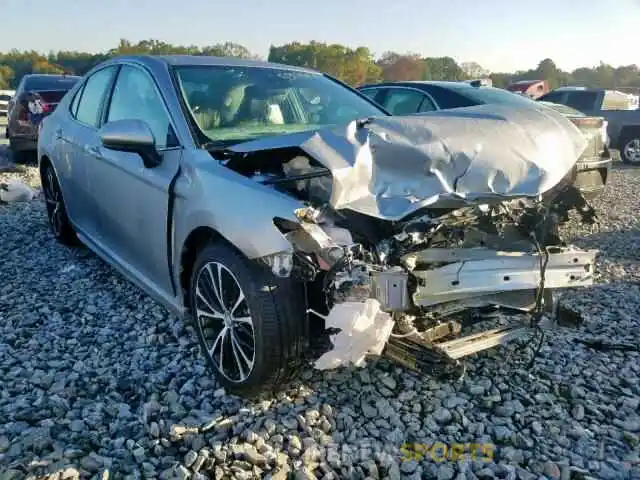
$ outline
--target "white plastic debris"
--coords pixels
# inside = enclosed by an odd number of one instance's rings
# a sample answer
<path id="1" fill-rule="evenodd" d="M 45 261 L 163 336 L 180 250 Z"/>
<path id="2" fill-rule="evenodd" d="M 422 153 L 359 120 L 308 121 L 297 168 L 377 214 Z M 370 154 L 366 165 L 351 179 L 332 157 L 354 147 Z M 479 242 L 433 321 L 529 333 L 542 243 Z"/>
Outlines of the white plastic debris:
<path id="1" fill-rule="evenodd" d="M 0 184 L 0 201 L 7 203 L 13 202 L 28 201 L 32 200 L 36 195 L 35 191 L 21 181 L 13 181 L 7 184 Z"/>
<path id="2" fill-rule="evenodd" d="M 388 314 L 381 311 L 379 301 L 372 299 L 368 299 L 364 302 L 346 302 L 335 305 L 327 316 L 323 317 L 326 323 L 326 328 L 340 328 L 340 332 L 332 337 L 334 348 L 320 357 L 315 363 L 315 368 L 322 370 L 331 369 L 350 364 L 362 366 L 367 356 L 372 355 L 379 356 L 387 342 L 393 327 L 393 318 Z"/>

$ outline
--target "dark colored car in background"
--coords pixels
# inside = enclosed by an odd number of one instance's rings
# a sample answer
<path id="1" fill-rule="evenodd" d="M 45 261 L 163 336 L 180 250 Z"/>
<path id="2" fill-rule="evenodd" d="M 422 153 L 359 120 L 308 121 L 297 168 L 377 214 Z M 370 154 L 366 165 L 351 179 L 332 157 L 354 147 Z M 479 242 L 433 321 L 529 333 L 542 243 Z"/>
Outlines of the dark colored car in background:
<path id="1" fill-rule="evenodd" d="M 554 107 L 544 102 L 538 102 L 527 97 L 501 89 L 474 83 L 446 81 L 408 81 L 404 82 L 386 82 L 359 86 L 358 90 L 382 106 L 393 115 L 409 115 L 444 109 L 460 108 L 488 104 L 511 105 L 515 107 L 552 108 L 569 118 L 589 140 L 588 146 L 578 163 L 578 169 L 574 183 L 586 198 L 592 199 L 598 196 L 606 186 L 612 162 L 607 143 L 606 120 L 602 117 L 588 116 L 578 111 Z"/>
<path id="2" fill-rule="evenodd" d="M 619 150 L 622 161 L 629 164 L 640 165 L 640 109 L 632 108 L 628 98 L 624 93 L 611 90 L 593 88 L 572 90 L 558 89 L 538 98 L 537 100 L 566 105 L 580 111 L 586 115 L 593 115 L 605 118 L 608 123 L 607 130 L 611 148 Z"/>
<path id="3" fill-rule="evenodd" d="M 77 82 L 82 77 L 66 75 L 40 74 L 28 74 L 23 77 L 17 88 L 14 96 L 9 103 L 6 136 L 9 140 L 10 147 L 15 161 L 23 161 L 28 153 L 36 153 L 39 125 L 43 118 L 53 112 L 60 101 L 64 96 Z"/>

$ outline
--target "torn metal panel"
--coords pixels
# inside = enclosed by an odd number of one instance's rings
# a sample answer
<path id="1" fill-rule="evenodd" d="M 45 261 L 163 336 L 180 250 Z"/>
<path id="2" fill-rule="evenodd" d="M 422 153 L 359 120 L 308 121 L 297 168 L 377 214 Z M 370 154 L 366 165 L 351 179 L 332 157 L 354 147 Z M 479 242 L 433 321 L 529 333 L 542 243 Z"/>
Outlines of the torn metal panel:
<path id="1" fill-rule="evenodd" d="M 423 207 L 453 208 L 475 203 L 489 203 L 515 198 L 539 196 L 556 186 L 572 169 L 588 144 L 585 138 L 570 120 L 549 108 L 544 111 L 495 105 L 484 105 L 405 117 L 378 117 L 352 122 L 347 125 L 260 139 L 229 147 L 231 152 L 242 153 L 291 147 L 298 147 L 330 170 L 332 177 L 330 203 L 334 209 L 348 209 L 370 216 L 390 220 L 399 220 Z"/>
<path id="2" fill-rule="evenodd" d="M 461 261 L 448 264 L 439 268 L 411 272 L 419 281 L 412 299 L 416 305 L 423 307 L 485 295 L 524 290 L 534 290 L 539 287 L 541 280 L 541 265 L 543 260 L 538 253 L 499 252 L 503 255 L 497 255 L 493 252 L 487 252 L 487 258 Z M 552 289 L 587 286 L 592 284 L 597 251 L 587 251 L 567 249 L 560 249 L 555 253 L 549 253 L 545 274 L 545 286 Z"/>
<path id="3" fill-rule="evenodd" d="M 346 302 L 335 305 L 324 319 L 325 319 L 327 329 L 336 328 L 341 331 L 332 337 L 333 349 L 323 354 L 315 363 L 315 369 L 331 369 L 352 364 L 359 366 L 363 364 L 367 356 L 371 355 L 380 356 L 390 336 L 394 323 L 390 315 L 381 311 L 379 303 L 373 299 L 368 299 L 364 302 Z"/>

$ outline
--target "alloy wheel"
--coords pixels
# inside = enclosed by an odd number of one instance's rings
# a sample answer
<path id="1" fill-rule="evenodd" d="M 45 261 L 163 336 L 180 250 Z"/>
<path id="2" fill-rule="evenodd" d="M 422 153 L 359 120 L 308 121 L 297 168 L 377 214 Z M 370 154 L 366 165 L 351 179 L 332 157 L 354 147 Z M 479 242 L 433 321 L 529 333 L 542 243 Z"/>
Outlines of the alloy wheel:
<path id="1" fill-rule="evenodd" d="M 53 169 L 49 164 L 46 168 L 42 184 L 43 184 L 43 191 L 46 203 L 48 218 L 50 224 L 56 237 L 60 236 L 62 232 L 64 217 L 64 206 L 62 203 L 62 197 L 59 186 L 54 173 Z"/>
<path id="2" fill-rule="evenodd" d="M 211 261 L 202 266 L 196 278 L 196 285 L 194 312 L 199 330 L 207 349 L 207 353 L 219 372 L 231 382 L 242 383 L 248 378 L 253 370 L 255 361 L 255 335 L 254 326 L 247 299 L 235 275 L 221 263 Z"/>
<path id="3" fill-rule="evenodd" d="M 623 149 L 623 154 L 627 161 L 631 163 L 636 164 L 640 163 L 640 138 L 635 138 L 626 143 Z"/>

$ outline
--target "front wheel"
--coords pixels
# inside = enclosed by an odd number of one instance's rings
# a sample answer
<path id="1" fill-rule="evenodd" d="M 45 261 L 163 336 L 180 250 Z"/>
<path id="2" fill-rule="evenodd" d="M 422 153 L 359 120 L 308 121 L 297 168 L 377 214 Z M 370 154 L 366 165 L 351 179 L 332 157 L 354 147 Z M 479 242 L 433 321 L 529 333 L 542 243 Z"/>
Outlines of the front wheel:
<path id="1" fill-rule="evenodd" d="M 631 138 L 625 138 L 621 143 L 622 147 L 620 151 L 621 158 L 624 163 L 635 165 L 640 165 L 640 134 L 636 134 Z"/>
<path id="2" fill-rule="evenodd" d="M 48 162 L 44 167 L 41 173 L 41 181 L 46 205 L 48 221 L 51 229 L 57 241 L 64 245 L 73 246 L 78 244 L 78 239 L 66 213 L 66 209 L 59 182 L 53 166 Z"/>
<path id="3" fill-rule="evenodd" d="M 280 386 L 286 385 L 299 369 L 306 346 L 304 295 L 301 285 L 290 279 L 281 279 L 274 276 L 268 268 L 248 259 L 224 242 L 212 242 L 200 251 L 196 259 L 190 282 L 190 305 L 201 348 L 210 367 L 219 381 L 229 392 L 247 397 L 254 397 L 264 392 L 272 393 Z"/>

